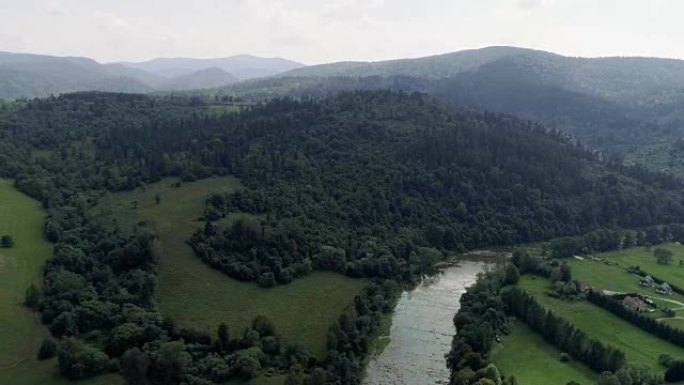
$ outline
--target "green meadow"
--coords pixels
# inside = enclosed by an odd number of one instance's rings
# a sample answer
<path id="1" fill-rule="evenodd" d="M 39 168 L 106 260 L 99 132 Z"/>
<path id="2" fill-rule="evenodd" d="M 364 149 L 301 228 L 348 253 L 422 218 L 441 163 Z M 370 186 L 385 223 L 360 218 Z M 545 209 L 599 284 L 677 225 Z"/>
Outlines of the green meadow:
<path id="1" fill-rule="evenodd" d="M 15 247 L 0 250 L 0 384 L 25 385 L 58 385 L 75 384 L 58 376 L 55 360 L 39 361 L 35 358 L 41 342 L 48 334 L 35 314 L 23 306 L 24 294 L 29 284 L 39 284 L 43 265 L 52 252 L 51 245 L 43 238 L 43 225 L 44 213 L 39 203 L 16 190 L 10 180 L 0 180 L 0 235 L 11 235 L 15 241 Z M 117 376 L 110 375 L 75 383 L 83 385 L 121 385 L 121 379 Z"/>
<path id="2" fill-rule="evenodd" d="M 621 350 L 625 353 L 628 363 L 633 365 L 650 367 L 655 370 L 661 371 L 665 369 L 658 364 L 658 358 L 660 354 L 666 353 L 679 358 L 684 358 L 684 349 L 661 339 L 642 330 L 607 311 L 584 300 L 570 301 L 552 298 L 546 294 L 550 284 L 548 280 L 538 277 L 522 276 L 518 285 L 534 296 L 541 304 L 583 331 L 589 336 Z"/>
<path id="3" fill-rule="evenodd" d="M 676 243 L 669 243 L 651 247 L 639 247 L 615 251 L 600 254 L 596 256 L 615 262 L 622 267 L 635 266 L 639 266 L 648 273 L 673 284 L 684 287 L 684 246 Z M 653 255 L 653 250 L 657 247 L 665 248 L 673 252 L 673 263 L 666 265 L 658 263 Z M 683 261 L 681 266 L 679 261 Z"/>
<path id="4" fill-rule="evenodd" d="M 202 215 L 206 198 L 213 192 L 231 192 L 241 187 L 239 181 L 231 176 L 183 183 L 178 187 L 174 187 L 178 180 L 171 178 L 128 192 L 110 194 L 103 199 L 101 204 L 93 209 L 94 214 L 113 219 L 125 226 L 130 226 L 141 220 L 146 220 L 156 226 L 161 242 L 161 257 L 159 263 L 158 288 L 158 305 L 163 316 L 171 316 L 184 326 L 193 326 L 214 332 L 222 321 L 229 325 L 232 333 L 241 332 L 256 315 L 265 315 L 272 320 L 284 341 L 300 344 L 312 353 L 321 357 L 326 353 L 327 331 L 347 306 L 353 303 L 354 296 L 362 291 L 368 281 L 325 272 L 315 272 L 290 284 L 269 289 L 259 288 L 256 284 L 237 281 L 209 267 L 200 260 L 186 242 L 195 231 L 205 224 L 197 219 Z M 156 203 L 157 194 L 161 202 Z"/>
<path id="5" fill-rule="evenodd" d="M 638 293 L 649 297 L 656 303 L 659 309 L 666 308 L 675 309 L 678 317 L 683 310 L 684 304 L 684 296 L 680 294 L 665 295 L 657 293 L 654 288 L 643 287 L 639 283 L 639 277 L 626 271 L 624 266 L 618 266 L 597 261 L 572 259 L 568 261 L 572 271 L 573 279 L 588 283 L 592 288 L 611 291 L 627 293 Z M 645 314 L 659 319 L 664 317 L 663 312 L 658 311 Z M 678 269 L 678 266 L 671 268 Z"/>
<path id="6" fill-rule="evenodd" d="M 519 322 L 515 324 L 510 334 L 504 337 L 501 343 L 496 346 L 491 354 L 493 362 L 505 376 L 515 376 L 519 384 L 532 385 L 565 384 L 573 380 L 581 384 L 593 384 L 597 382 L 598 375 L 582 364 L 574 361 L 562 363 L 559 359 L 561 352 L 549 344 L 538 334 L 529 329 L 525 324 Z M 540 368 L 543 368 L 544 375 L 540 375 Z"/>
<path id="7" fill-rule="evenodd" d="M 629 364 L 639 366 L 646 366 L 655 370 L 661 371 L 665 369 L 658 364 L 658 355 L 665 353 L 677 357 L 684 358 L 684 349 L 661 339 L 644 331 L 601 308 L 583 300 L 571 301 L 562 300 L 550 297 L 546 293 L 549 287 L 549 281 L 542 278 L 527 276 L 522 276 L 518 285 L 532 295 L 545 307 L 583 331 L 590 337 L 601 341 L 623 351 Z"/>

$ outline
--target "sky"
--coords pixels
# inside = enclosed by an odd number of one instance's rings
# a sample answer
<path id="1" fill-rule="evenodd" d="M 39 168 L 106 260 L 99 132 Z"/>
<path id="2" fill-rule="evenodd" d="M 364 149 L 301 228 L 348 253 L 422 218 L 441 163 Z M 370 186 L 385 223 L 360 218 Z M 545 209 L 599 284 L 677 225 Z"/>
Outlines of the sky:
<path id="1" fill-rule="evenodd" d="M 309 64 L 351 60 L 372 61 L 423 56 L 495 45 L 508 45 L 546 50 L 571 56 L 652 56 L 684 59 L 684 1 L 680 0 L 0 0 L 0 51 L 22 52 L 66 56 L 86 56 L 102 62 L 117 61 L 140 61 L 158 57 L 220 57 L 241 54 L 286 58 Z"/>

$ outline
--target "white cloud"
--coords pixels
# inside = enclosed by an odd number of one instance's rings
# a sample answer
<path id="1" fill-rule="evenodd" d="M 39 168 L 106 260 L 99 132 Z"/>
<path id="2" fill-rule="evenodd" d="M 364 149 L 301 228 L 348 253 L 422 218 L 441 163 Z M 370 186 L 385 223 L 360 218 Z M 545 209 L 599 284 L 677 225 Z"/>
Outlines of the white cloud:
<path id="1" fill-rule="evenodd" d="M 426 55 L 482 46 L 506 44 L 551 50 L 574 55 L 598 55 L 633 54 L 684 57 L 684 28 L 678 19 L 684 12 L 684 3 L 678 0 L 514 0 L 198 0 L 191 3 L 183 0 L 0 0 L 0 50 L 30 51 L 49 54 L 90 56 L 103 61 L 145 59 L 157 56 L 189 56 L 206 57 L 248 53 L 266 56 L 282 56 L 309 63 L 345 60 L 375 60 Z"/>
<path id="2" fill-rule="evenodd" d="M 516 0 L 515 4 L 518 8 L 525 9 L 531 9 L 544 8 L 552 6 L 555 4 L 555 0 Z"/>

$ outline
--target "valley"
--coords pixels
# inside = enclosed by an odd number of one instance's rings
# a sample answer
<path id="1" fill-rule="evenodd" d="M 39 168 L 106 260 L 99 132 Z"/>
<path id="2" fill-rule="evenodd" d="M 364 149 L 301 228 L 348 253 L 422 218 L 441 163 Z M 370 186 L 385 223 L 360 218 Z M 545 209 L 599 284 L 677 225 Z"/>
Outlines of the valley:
<path id="1" fill-rule="evenodd" d="M 571 57 L 533 49 L 494 46 L 410 59 L 337 62 L 308 66 L 283 58 L 242 55 L 202 59 L 175 57 L 107 62 L 83 58 L 0 52 L 0 383 L 24 385 L 392 385 L 415 384 L 484 385 L 659 385 L 684 382 L 684 155 L 682 143 L 684 60 L 632 57 Z"/>

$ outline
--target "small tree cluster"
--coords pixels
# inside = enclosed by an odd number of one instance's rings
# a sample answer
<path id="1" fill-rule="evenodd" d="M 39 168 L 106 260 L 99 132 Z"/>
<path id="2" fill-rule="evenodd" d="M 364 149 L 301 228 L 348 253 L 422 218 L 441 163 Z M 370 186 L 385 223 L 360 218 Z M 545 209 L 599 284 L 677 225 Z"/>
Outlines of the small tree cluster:
<path id="1" fill-rule="evenodd" d="M 15 242 L 12 236 L 8 235 L 3 235 L 0 239 L 0 247 L 5 248 L 10 248 L 14 247 L 15 243 Z"/>

